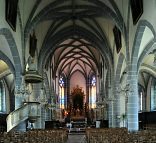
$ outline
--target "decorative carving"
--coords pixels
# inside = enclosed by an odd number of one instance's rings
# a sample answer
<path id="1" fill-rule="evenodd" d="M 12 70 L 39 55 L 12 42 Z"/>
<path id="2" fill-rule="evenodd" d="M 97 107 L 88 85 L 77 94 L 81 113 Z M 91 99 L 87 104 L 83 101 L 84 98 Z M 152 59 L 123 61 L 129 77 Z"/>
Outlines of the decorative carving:
<path id="1" fill-rule="evenodd" d="M 84 98 L 85 95 L 83 90 L 82 92 L 82 87 L 79 87 L 77 84 L 76 88 L 75 86 L 71 92 L 73 104 L 73 109 L 74 115 L 81 115 L 84 107 L 84 100 L 83 102 Z"/>
<path id="2" fill-rule="evenodd" d="M 72 91 L 71 92 L 72 97 L 73 96 L 79 94 L 83 96 L 84 96 L 84 91 L 82 91 L 82 87 L 78 87 L 80 86 L 78 84 L 75 88 L 74 86 Z"/>

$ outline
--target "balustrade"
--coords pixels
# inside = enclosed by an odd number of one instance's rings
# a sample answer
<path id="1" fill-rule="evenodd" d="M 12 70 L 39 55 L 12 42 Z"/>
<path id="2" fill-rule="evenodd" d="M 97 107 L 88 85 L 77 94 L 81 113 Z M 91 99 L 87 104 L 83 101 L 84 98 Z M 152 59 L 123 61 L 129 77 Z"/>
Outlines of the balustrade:
<path id="1" fill-rule="evenodd" d="M 12 112 L 8 115 L 6 120 L 7 122 L 7 132 L 8 132 L 13 128 L 23 121 L 27 119 L 32 123 L 36 121 L 38 117 L 39 119 L 40 115 L 40 106 L 38 105 L 41 105 L 37 102 L 25 102 L 24 105 Z"/>

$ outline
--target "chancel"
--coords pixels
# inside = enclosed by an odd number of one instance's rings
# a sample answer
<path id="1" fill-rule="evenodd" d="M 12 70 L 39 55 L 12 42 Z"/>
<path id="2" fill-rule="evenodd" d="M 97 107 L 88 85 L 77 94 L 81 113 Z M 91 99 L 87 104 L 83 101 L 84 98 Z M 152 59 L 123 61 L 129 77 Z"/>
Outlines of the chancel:
<path id="1" fill-rule="evenodd" d="M 31 142 L 48 143 L 103 143 L 120 142 L 124 143 L 143 142 L 155 142 L 156 138 L 156 48 L 156 0 L 51 0 L 0 0 L 0 142 L 6 142 L 27 143 Z"/>

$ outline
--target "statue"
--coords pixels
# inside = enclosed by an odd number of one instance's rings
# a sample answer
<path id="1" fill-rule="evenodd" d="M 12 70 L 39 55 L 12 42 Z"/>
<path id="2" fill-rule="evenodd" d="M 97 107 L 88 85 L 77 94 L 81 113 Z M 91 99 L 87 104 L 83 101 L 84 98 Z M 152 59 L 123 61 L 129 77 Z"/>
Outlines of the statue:
<path id="1" fill-rule="evenodd" d="M 80 116 L 80 109 L 78 107 L 76 111 L 76 116 Z"/>
<path id="2" fill-rule="evenodd" d="M 30 38 L 29 49 L 29 53 L 30 55 L 28 59 L 28 66 L 29 66 L 28 70 L 31 71 L 36 71 L 37 69 L 37 60 L 35 55 L 36 53 L 37 45 L 37 41 L 35 33 L 35 32 L 34 30 L 32 36 L 30 33 Z"/>
<path id="3" fill-rule="evenodd" d="M 28 70 L 31 71 L 36 71 L 37 69 L 37 63 L 35 61 L 35 57 L 29 56 L 28 61 Z"/>

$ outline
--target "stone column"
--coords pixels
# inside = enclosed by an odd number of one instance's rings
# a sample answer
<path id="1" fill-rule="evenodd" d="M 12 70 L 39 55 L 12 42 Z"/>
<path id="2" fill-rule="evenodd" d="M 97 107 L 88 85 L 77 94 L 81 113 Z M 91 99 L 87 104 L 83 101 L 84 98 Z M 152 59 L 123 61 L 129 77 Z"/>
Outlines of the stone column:
<path id="1" fill-rule="evenodd" d="M 99 99 L 100 87 L 100 82 L 99 75 L 97 75 L 96 80 L 96 99 L 100 100 Z"/>
<path id="2" fill-rule="evenodd" d="M 115 127 L 120 127 L 120 118 L 119 120 L 120 114 L 120 101 L 119 94 L 120 96 L 119 89 L 120 91 L 119 87 L 119 83 L 117 82 L 115 87 L 113 91 L 114 99 L 113 106 L 114 110 L 113 117 L 114 121 L 113 119 L 114 123 L 113 122 L 114 126 Z"/>
<path id="3" fill-rule="evenodd" d="M 51 96 L 52 100 L 51 98 L 52 105 L 55 105 L 56 107 L 56 96 L 54 88 L 54 83 L 53 82 L 55 81 L 52 81 L 51 84 Z M 54 113 L 54 109 L 51 109 L 51 118 L 52 120 L 55 119 Z"/>
<path id="4" fill-rule="evenodd" d="M 111 100 L 109 102 L 108 117 L 109 119 L 108 118 L 109 122 L 109 127 L 114 127 L 114 117 L 113 114 L 114 114 L 113 110 L 114 112 L 113 107 L 113 102 L 115 101 Z"/>
<path id="5" fill-rule="evenodd" d="M 21 91 L 23 90 L 21 90 L 22 88 L 22 83 L 24 80 L 24 78 L 22 82 L 22 78 L 19 76 L 21 76 L 20 74 L 17 78 L 16 76 L 15 83 L 15 92 L 14 90 L 15 94 L 14 93 L 15 101 L 15 110 L 22 106 L 24 98 L 25 98 Z M 23 122 L 19 124 L 13 129 L 16 131 L 26 131 L 26 124 L 27 123 Z M 13 99 L 12 95 L 11 98 Z M 12 108 L 14 107 L 10 107 Z M 14 109 L 10 109 L 12 110 Z"/>
<path id="6" fill-rule="evenodd" d="M 72 109 L 70 109 L 71 107 L 71 101 L 70 88 L 70 80 L 68 76 L 66 80 L 67 96 L 67 109 L 70 110 Z"/>
<path id="7" fill-rule="evenodd" d="M 88 105 L 89 101 L 89 90 L 90 86 L 89 77 L 87 77 L 86 80 L 86 102 Z"/>
<path id="8" fill-rule="evenodd" d="M 15 108 L 16 109 L 18 109 L 22 104 L 22 100 L 23 102 L 24 96 L 22 94 L 21 90 L 23 87 L 22 86 L 22 82 L 24 82 L 24 79 L 22 79 L 21 75 L 18 75 L 18 77 L 16 77 L 15 82 L 15 92 L 14 90 L 15 95 L 14 93 L 15 99 L 15 106 L 14 104 Z M 13 98 L 12 96 L 11 98 Z M 12 106 L 11 108 L 13 108 Z"/>
<path id="9" fill-rule="evenodd" d="M 130 84 L 130 86 L 128 94 L 128 100 L 127 109 L 128 117 L 127 115 L 128 121 L 128 130 L 131 131 L 138 131 L 139 127 L 138 124 L 139 126 L 138 119 L 138 83 L 137 81 L 138 77 L 133 75 L 133 77 L 132 75 L 129 82 Z"/>
<path id="10" fill-rule="evenodd" d="M 27 101 L 32 102 L 36 102 L 37 100 L 41 95 L 41 93 L 42 83 L 40 84 L 33 84 L 33 87 L 31 95 L 29 95 L 29 100 Z M 46 114 L 45 107 L 44 110 L 41 104 L 41 114 L 40 112 L 41 117 L 37 119 L 37 120 L 34 124 L 34 128 L 44 128 L 45 126 Z"/>
<path id="11" fill-rule="evenodd" d="M 114 98 L 114 90 L 113 92 L 114 86 L 114 79 L 113 81 L 114 77 L 109 70 L 108 75 L 108 102 L 107 100 L 108 106 L 108 115 L 109 127 L 115 127 L 114 123 L 115 125 L 114 120 L 114 101 L 115 103 Z M 112 83 L 111 81 L 112 79 Z"/>
<path id="12" fill-rule="evenodd" d="M 67 97 L 68 99 L 67 94 L 67 92 L 68 88 L 67 90 L 68 86 L 67 82 L 68 84 L 67 77 L 64 82 L 64 107 L 65 111 L 67 108 Z"/>

